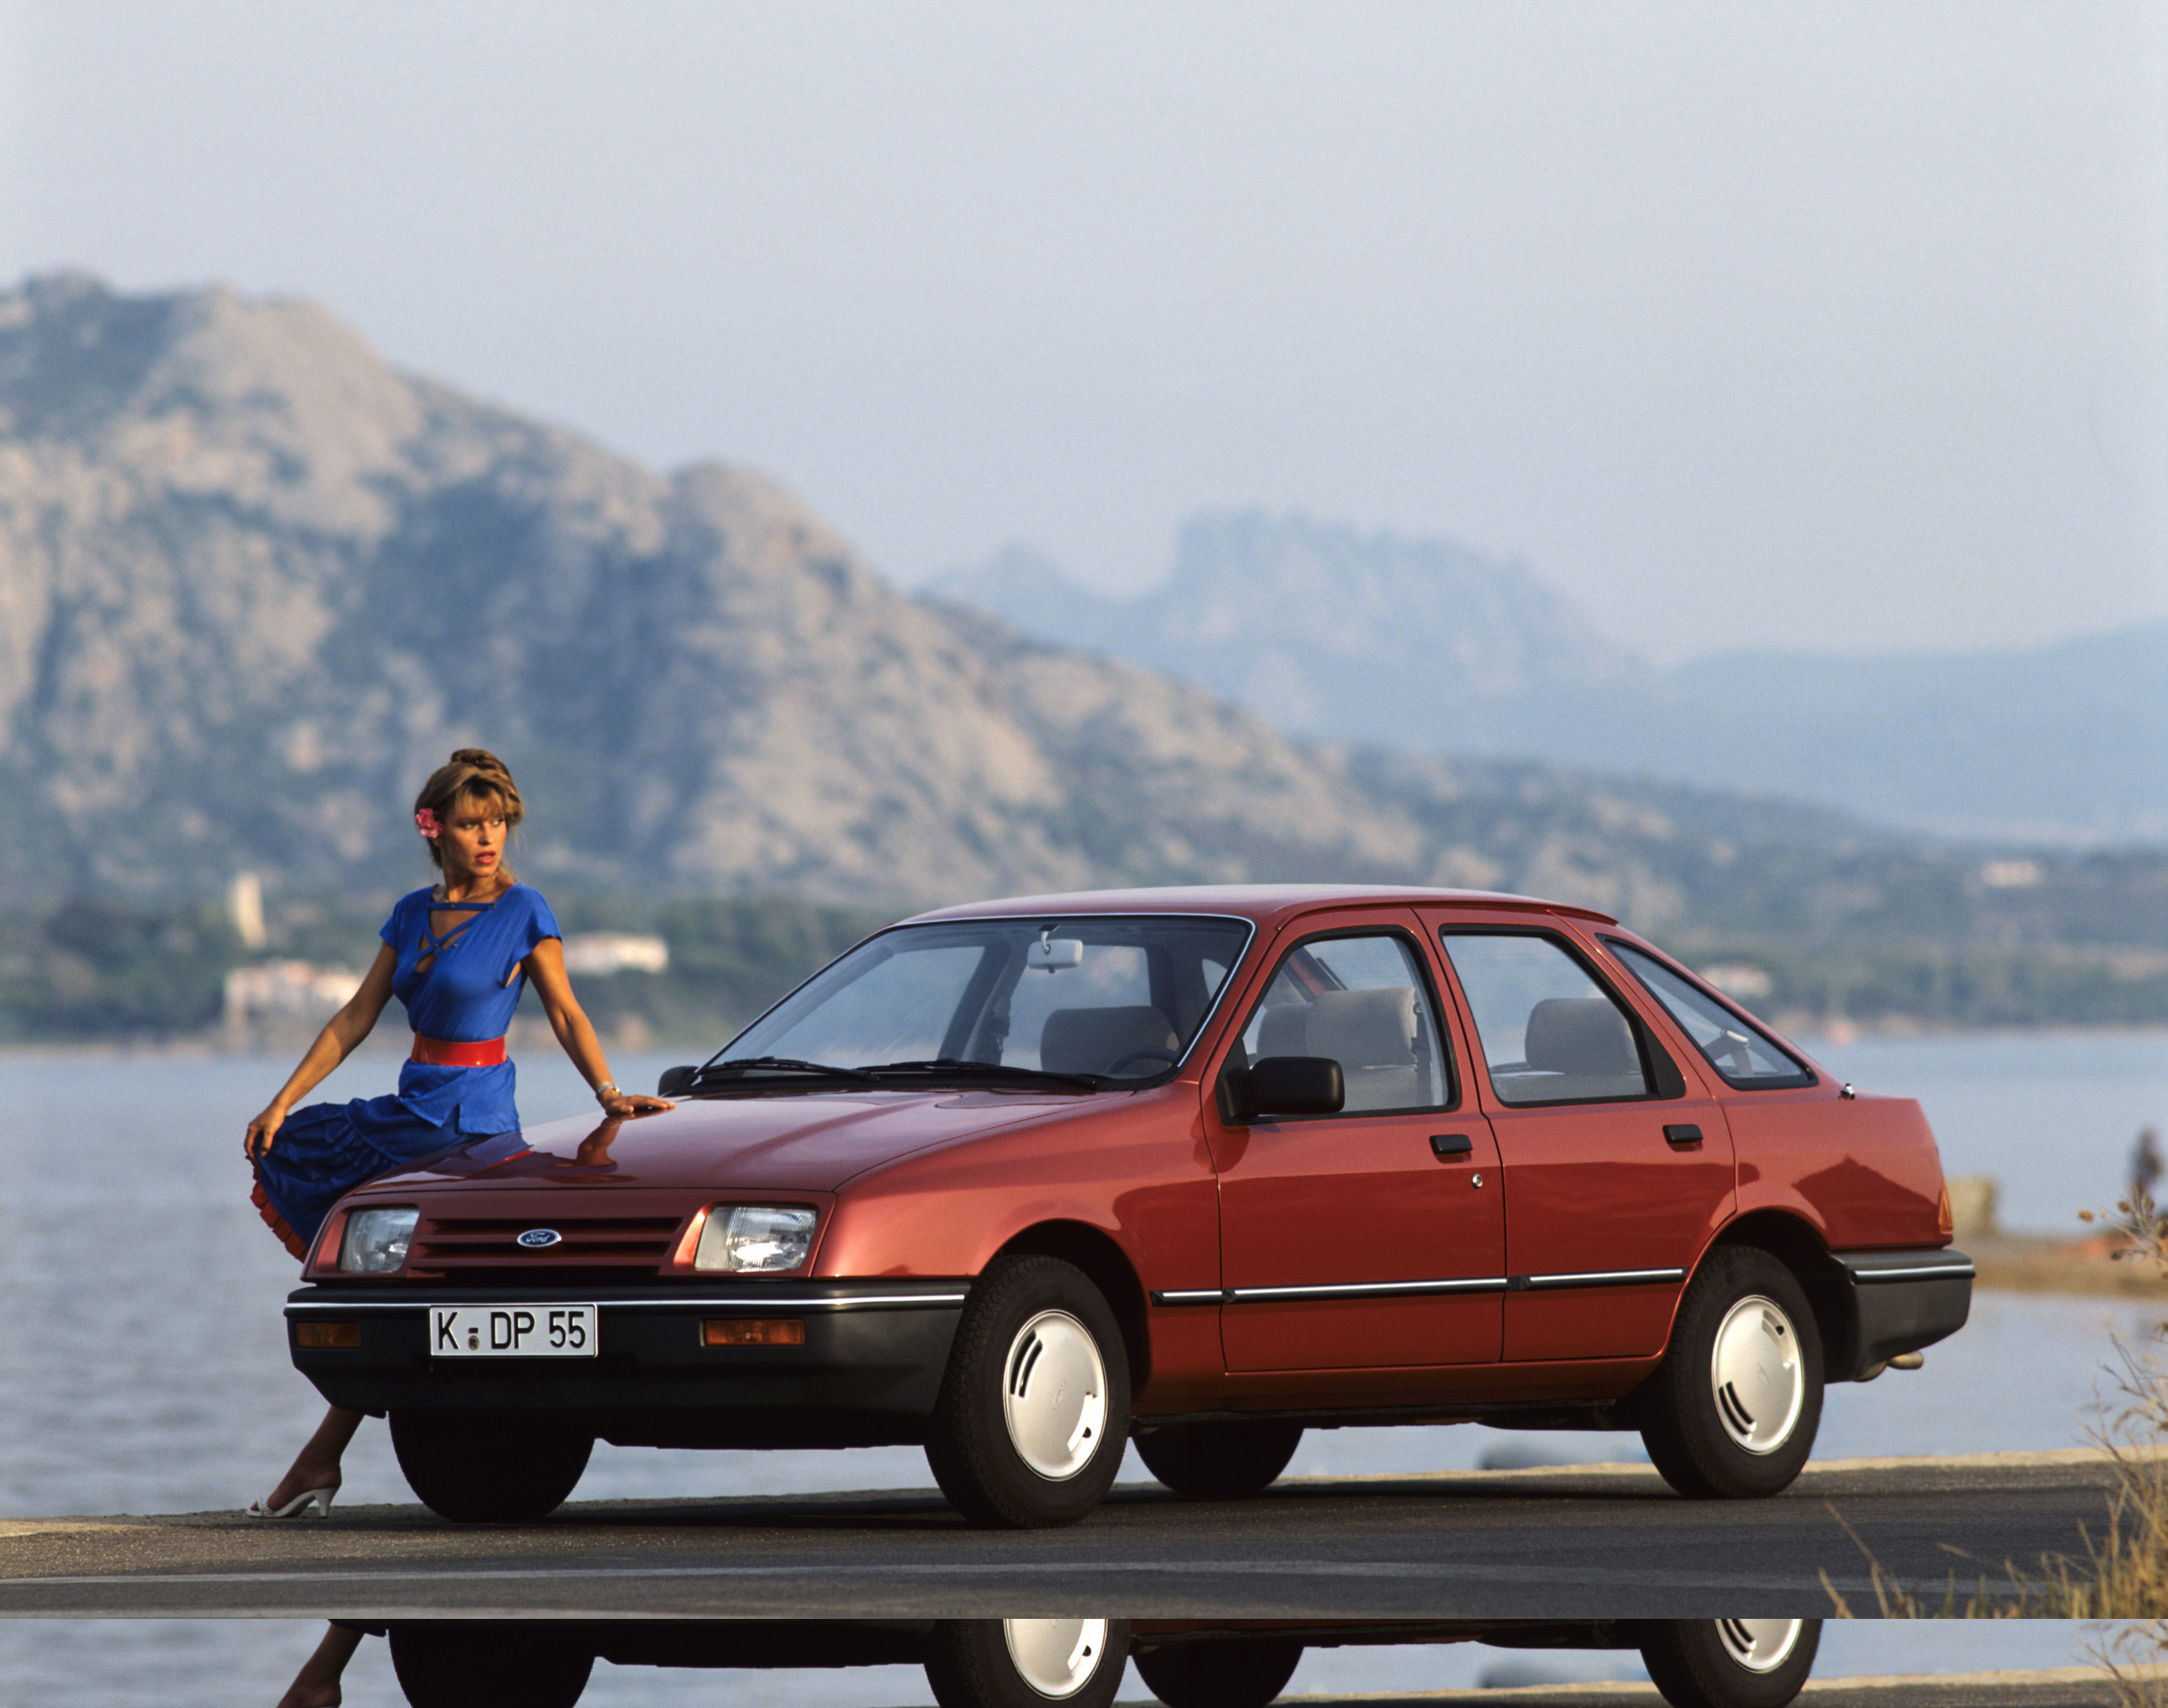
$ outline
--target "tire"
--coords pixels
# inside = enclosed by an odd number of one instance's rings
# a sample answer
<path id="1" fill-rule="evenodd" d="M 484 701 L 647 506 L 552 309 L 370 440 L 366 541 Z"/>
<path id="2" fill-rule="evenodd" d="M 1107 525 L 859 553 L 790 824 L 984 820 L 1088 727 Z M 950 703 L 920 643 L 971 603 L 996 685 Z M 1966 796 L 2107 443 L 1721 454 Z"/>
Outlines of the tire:
<path id="1" fill-rule="evenodd" d="M 1022 1254 L 996 1258 L 975 1284 L 964 1312 L 928 1429 L 926 1451 L 934 1477 L 950 1503 L 977 1526 L 1023 1529 L 1076 1523 L 1091 1513 L 1113 1482 L 1127 1444 L 1129 1398 L 1128 1365 L 1118 1323 L 1108 1303 L 1081 1271 L 1056 1258 Z"/>
<path id="2" fill-rule="evenodd" d="M 1304 1433 L 1301 1424 L 1267 1422 L 1213 1422 L 1166 1425 L 1135 1438 L 1134 1445 L 1144 1464 L 1160 1482 L 1181 1497 L 1202 1499 L 1221 1499 L 1254 1495 L 1269 1486 L 1282 1474 L 1299 1446 Z"/>
<path id="3" fill-rule="evenodd" d="M 1671 1708 L 1785 1708 L 1799 1693 L 1811 1670 L 1823 1622 L 1819 1619 L 1799 1620 L 1729 1620 L 1662 1622 L 1648 1627 L 1639 1651 L 1653 1682 Z"/>
<path id="4" fill-rule="evenodd" d="M 1044 1708 L 1051 1702 L 1070 1708 L 1103 1708 L 1113 1702 L 1126 1668 L 1129 1626 L 1120 1620 L 937 1620 L 928 1643 L 925 1668 L 930 1687 L 941 1708 Z"/>
<path id="5" fill-rule="evenodd" d="M 458 1522 L 517 1522 L 542 1519 L 561 1505 L 578 1483 L 592 1450 L 593 1437 L 564 1425 L 544 1421 L 532 1413 L 395 1409 L 390 1414 L 391 1434 L 400 1466 L 417 1496 L 440 1516 Z"/>
<path id="6" fill-rule="evenodd" d="M 525 1620 L 512 1624 L 457 1620 L 393 1624 L 388 1633 L 392 1662 L 400 1686 L 412 1708 L 474 1708 L 480 1703 L 518 1702 L 524 1708 L 572 1708 L 582 1694 L 594 1663 L 592 1652 L 563 1641 L 543 1621 Z"/>
<path id="7" fill-rule="evenodd" d="M 1290 1639 L 1253 1638 L 1189 1641 L 1146 1651 L 1135 1657 L 1140 1678 L 1158 1700 L 1170 1708 L 1263 1708 L 1283 1692 L 1303 1657 L 1304 1644 Z"/>
<path id="8" fill-rule="evenodd" d="M 1762 1498 L 1779 1493 L 1794 1481 L 1811 1451 L 1823 1404 L 1823 1365 L 1818 1327 L 1804 1292 L 1789 1270 L 1771 1254 L 1749 1247 L 1719 1246 L 1709 1252 L 1686 1291 L 1666 1359 L 1637 1395 L 1642 1436 L 1653 1463 L 1672 1488 L 1691 1498 Z"/>

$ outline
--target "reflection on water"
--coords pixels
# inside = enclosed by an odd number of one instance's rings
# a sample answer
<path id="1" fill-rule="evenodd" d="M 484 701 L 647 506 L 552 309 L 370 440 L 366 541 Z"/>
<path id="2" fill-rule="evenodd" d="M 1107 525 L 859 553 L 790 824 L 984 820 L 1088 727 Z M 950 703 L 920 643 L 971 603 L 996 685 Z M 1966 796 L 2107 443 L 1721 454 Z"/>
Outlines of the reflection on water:
<path id="1" fill-rule="evenodd" d="M 929 1708 L 938 1701 L 925 1665 L 934 1647 L 998 1657 L 1009 1645 L 994 1623 L 923 1625 L 614 1623 L 576 1626 L 524 1621 L 496 1630 L 470 1622 L 401 1626 L 363 1641 L 343 1679 L 346 1708 L 399 1708 L 400 1704 L 518 1702 L 525 1708 L 577 1700 L 581 1708 L 681 1708 L 728 1703 L 747 1708 Z M 307 1621 L 0 1621 L 0 1702 L 49 1708 L 228 1708 L 274 1704 L 326 1628 Z M 1302 1641 L 1286 1696 L 1337 1699 L 1379 1693 L 1419 1695 L 1522 1684 L 1648 1680 L 1636 1649 L 1485 1646 L 1444 1627 L 1405 1624 L 1268 1632 L 1246 1657 L 1267 1685 L 1276 1674 L 1271 1644 Z M 2038 1621 L 1829 1622 L 1811 1668 L 1815 1679 L 2043 1669 L 2087 1664 L 2119 1627 Z M 1172 1627 L 1162 1621 L 1098 1635 L 1107 1651 L 1128 1650 L 1120 1702 L 1178 1701 L 1182 1642 L 1193 1656 L 1215 1644 L 1214 1674 L 1232 1672 L 1230 1640 L 1260 1633 Z M 1040 1621 L 1018 1648 L 1041 1668 L 1070 1666 L 1093 1621 Z M 1648 1631 L 1529 1626 L 1492 1637 L 1537 1645 L 1639 1641 Z M 1169 1694 L 1155 1697 L 1152 1673 Z"/>

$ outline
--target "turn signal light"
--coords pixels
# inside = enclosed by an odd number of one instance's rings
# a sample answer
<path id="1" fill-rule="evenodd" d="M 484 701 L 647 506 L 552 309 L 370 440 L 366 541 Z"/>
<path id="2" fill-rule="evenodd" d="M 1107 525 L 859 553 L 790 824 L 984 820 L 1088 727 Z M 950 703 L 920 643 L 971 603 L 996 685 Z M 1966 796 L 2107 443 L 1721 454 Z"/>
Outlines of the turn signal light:
<path id="1" fill-rule="evenodd" d="M 803 1345 L 805 1339 L 804 1322 L 798 1319 L 709 1319 L 703 1322 L 702 1338 L 704 1345 L 715 1347 Z"/>
<path id="2" fill-rule="evenodd" d="M 1946 1236 L 1953 1234 L 1953 1207 L 1947 1184 L 1941 1188 L 1937 1207 L 1937 1232 Z"/>
<path id="3" fill-rule="evenodd" d="M 296 1324 L 295 1337 L 297 1346 L 306 1349 L 359 1349 L 361 1344 L 361 1329 L 359 1322 L 305 1322 Z"/>

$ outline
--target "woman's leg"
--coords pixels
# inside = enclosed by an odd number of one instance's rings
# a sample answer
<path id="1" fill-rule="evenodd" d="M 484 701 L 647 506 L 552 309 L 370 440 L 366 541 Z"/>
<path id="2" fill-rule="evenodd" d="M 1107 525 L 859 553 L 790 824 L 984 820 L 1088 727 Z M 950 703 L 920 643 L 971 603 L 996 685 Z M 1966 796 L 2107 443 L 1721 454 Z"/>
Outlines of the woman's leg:
<path id="1" fill-rule="evenodd" d="M 334 1708 L 343 1700 L 340 1684 L 343 1671 L 363 1639 L 362 1631 L 334 1624 L 328 1626 L 323 1639 L 280 1700 L 277 1708 Z"/>
<path id="2" fill-rule="evenodd" d="M 342 1457 L 365 1414 L 334 1406 L 328 1408 L 324 1418 L 266 1502 L 268 1508 L 274 1511 L 307 1490 L 340 1486 Z"/>

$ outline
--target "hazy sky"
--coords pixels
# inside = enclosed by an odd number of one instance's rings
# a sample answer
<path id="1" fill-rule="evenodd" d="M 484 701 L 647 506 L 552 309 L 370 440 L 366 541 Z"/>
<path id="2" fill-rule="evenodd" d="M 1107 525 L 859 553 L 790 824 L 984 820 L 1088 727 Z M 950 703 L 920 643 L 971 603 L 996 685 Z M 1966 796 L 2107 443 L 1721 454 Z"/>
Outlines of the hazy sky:
<path id="1" fill-rule="evenodd" d="M 324 300 L 398 362 L 562 420 L 657 466 L 719 457 L 776 472 L 906 583 L 1021 540 L 1109 588 L 1156 580 L 1188 512 L 1252 503 L 1464 541 L 1530 563 L 1617 636 L 1665 658 L 1735 644 L 1867 650 L 2016 643 L 2168 614 L 2168 12 L 2144 3 L 125 3 L 0 2 L 0 276 L 82 266 L 134 289 L 210 281 Z"/>

